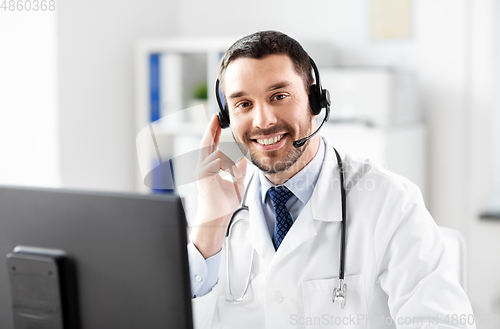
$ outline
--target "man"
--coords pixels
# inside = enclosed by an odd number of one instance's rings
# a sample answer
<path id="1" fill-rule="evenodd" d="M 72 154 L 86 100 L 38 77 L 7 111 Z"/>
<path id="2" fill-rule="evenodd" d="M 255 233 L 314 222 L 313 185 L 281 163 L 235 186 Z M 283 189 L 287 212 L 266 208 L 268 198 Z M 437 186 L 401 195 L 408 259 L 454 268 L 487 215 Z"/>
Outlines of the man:
<path id="1" fill-rule="evenodd" d="M 419 190 L 408 180 L 377 167 L 368 161 L 360 161 L 343 154 L 342 158 L 346 189 L 347 227 L 345 264 L 346 304 L 332 301 L 333 292 L 339 282 L 341 222 L 341 189 L 338 163 L 332 146 L 316 134 L 301 147 L 294 147 L 293 142 L 311 135 L 317 128 L 309 103 L 310 86 L 314 83 L 309 57 L 297 41 L 279 32 L 267 31 L 246 36 L 231 46 L 222 59 L 218 75 L 229 114 L 231 129 L 235 140 L 244 154 L 257 168 L 245 189 L 246 159 L 235 164 L 217 149 L 221 127 L 215 115 L 210 122 L 202 141 L 198 176 L 199 200 L 198 223 L 188 247 L 190 260 L 194 318 L 197 328 L 294 328 L 339 327 L 368 328 L 415 327 L 470 328 L 475 326 L 468 321 L 456 321 L 454 315 L 465 317 L 473 313 L 466 294 L 448 271 L 444 247 L 437 227 L 425 208 Z M 224 239 L 231 216 L 239 206 L 246 192 L 247 220 L 235 224 L 231 239 L 225 244 Z M 224 180 L 218 174 L 220 169 L 231 173 L 235 181 Z"/>

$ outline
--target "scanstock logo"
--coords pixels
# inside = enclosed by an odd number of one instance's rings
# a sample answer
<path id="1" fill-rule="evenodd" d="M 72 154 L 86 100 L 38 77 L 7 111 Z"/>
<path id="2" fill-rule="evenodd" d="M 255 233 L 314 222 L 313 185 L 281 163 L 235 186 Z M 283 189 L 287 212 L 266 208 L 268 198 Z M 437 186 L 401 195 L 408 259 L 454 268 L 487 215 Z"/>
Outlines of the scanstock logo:
<path id="1" fill-rule="evenodd" d="M 140 171 L 144 185 L 154 190 L 172 191 L 179 186 L 195 182 L 197 179 L 194 174 L 199 162 L 200 143 L 208 123 L 207 115 L 203 104 L 169 114 L 149 124 L 140 130 L 136 137 L 136 148 Z M 236 163 L 244 156 L 230 134 L 230 130 L 226 129 L 220 139 L 218 149 Z M 196 122 L 187 122 L 186 118 L 196 118 Z"/>

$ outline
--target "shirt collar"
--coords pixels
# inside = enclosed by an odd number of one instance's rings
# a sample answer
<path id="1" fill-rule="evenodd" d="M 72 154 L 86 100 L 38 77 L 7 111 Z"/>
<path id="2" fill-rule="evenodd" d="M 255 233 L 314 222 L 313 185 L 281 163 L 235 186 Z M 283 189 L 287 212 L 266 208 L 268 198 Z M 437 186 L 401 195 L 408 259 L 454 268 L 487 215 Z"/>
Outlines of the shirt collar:
<path id="1" fill-rule="evenodd" d="M 313 192 L 320 173 L 324 158 L 325 152 L 325 144 L 322 138 L 320 138 L 320 145 L 316 154 L 313 158 L 304 168 L 283 184 L 285 186 L 304 204 L 308 202 Z M 259 178 L 261 185 L 261 196 L 263 205 L 266 201 L 267 190 L 275 185 L 266 178 L 262 171 L 259 170 Z"/>

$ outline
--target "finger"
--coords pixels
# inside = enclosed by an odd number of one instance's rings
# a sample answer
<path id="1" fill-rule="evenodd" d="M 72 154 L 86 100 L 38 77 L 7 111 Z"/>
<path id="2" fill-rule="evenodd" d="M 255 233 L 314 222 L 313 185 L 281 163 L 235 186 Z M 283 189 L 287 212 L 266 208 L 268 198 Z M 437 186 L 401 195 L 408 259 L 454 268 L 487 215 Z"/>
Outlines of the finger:
<path id="1" fill-rule="evenodd" d="M 234 189 L 237 197 L 238 199 L 238 203 L 242 204 L 241 203 L 242 199 L 237 182 L 233 182 Z"/>
<path id="2" fill-rule="evenodd" d="M 238 183 L 243 183 L 244 180 L 246 175 L 247 167 L 247 159 L 243 157 L 236 165 L 236 168 L 240 171 L 241 175 L 241 177 L 237 178 Z"/>
<path id="3" fill-rule="evenodd" d="M 225 197 L 231 198 L 233 197 L 232 192 L 230 192 L 223 187 L 222 184 L 222 180 L 216 180 L 216 182 L 221 190 L 226 192 L 223 193 L 227 196 Z M 240 192 L 236 184 L 233 183 L 236 196 L 238 200 L 238 203 L 241 204 L 241 200 L 242 200 Z"/>
<path id="4" fill-rule="evenodd" d="M 218 120 L 217 115 L 214 115 L 208 125 L 205 131 L 200 144 L 200 160 L 202 161 L 211 153 L 216 149 L 215 142 L 217 138 L 217 145 L 219 137 L 216 136 L 221 134 L 217 134 L 217 130 L 220 130 L 220 125 Z"/>
<path id="5" fill-rule="evenodd" d="M 213 162 L 208 163 L 202 167 L 200 167 L 196 175 L 198 179 L 203 179 L 214 175 L 218 175 L 220 171 L 218 158 L 212 161 Z"/>
<path id="6" fill-rule="evenodd" d="M 218 148 L 220 138 L 222 130 L 221 125 L 220 127 L 220 122 L 217 115 L 216 116 L 215 114 L 214 119 L 216 122 L 216 130 L 215 134 L 214 139 L 215 148 Z"/>
<path id="7" fill-rule="evenodd" d="M 231 175 L 233 184 L 234 191 L 239 203 L 241 203 L 242 200 L 239 186 L 234 178 L 235 174 L 234 173 L 234 169 L 236 169 L 236 165 L 233 165 L 235 166 L 225 169 L 224 171 L 228 172 Z M 221 182 L 217 181 L 220 187 Z"/>
<path id="8" fill-rule="evenodd" d="M 231 175 L 237 179 L 243 176 L 244 178 L 244 174 L 241 171 L 231 159 L 222 152 L 220 152 L 221 164 L 221 169 L 225 171 L 230 173 Z M 228 171 L 228 169 L 231 169 L 231 172 Z"/>
<path id="9" fill-rule="evenodd" d="M 199 165 L 202 167 L 207 164 L 210 163 L 215 160 L 218 160 L 220 165 L 220 169 L 227 171 L 228 168 L 235 167 L 235 163 L 225 154 L 221 151 L 219 150 L 215 150 L 214 152 L 207 156 L 203 162 Z M 236 174 L 236 178 L 241 176 L 241 173 L 238 169 L 235 174 Z"/>
<path id="10" fill-rule="evenodd" d="M 199 166 L 202 167 L 210 163 L 219 158 L 217 150 L 215 150 L 215 151 L 211 153 L 201 162 Z"/>
<path id="11" fill-rule="evenodd" d="M 221 169 L 231 174 L 234 178 L 238 179 L 239 178 L 244 177 L 244 175 L 234 162 L 225 154 L 221 150 L 216 150 L 207 156 L 203 162 L 198 166 L 201 168 L 208 165 L 214 161 L 218 161 L 219 165 L 219 169 Z M 246 159 L 245 161 L 245 171 L 246 169 Z M 228 170 L 231 169 L 231 172 Z"/>
<path id="12" fill-rule="evenodd" d="M 246 174 L 247 166 L 247 161 L 245 157 L 244 157 L 236 164 L 235 168 L 236 168 L 242 173 L 241 177 L 237 178 L 235 183 L 234 184 L 235 189 L 238 191 L 238 199 L 241 204 L 242 199 L 240 193 L 239 194 L 240 190 L 239 188 L 241 188 L 241 192 L 243 192 L 244 186 L 244 182 Z"/>

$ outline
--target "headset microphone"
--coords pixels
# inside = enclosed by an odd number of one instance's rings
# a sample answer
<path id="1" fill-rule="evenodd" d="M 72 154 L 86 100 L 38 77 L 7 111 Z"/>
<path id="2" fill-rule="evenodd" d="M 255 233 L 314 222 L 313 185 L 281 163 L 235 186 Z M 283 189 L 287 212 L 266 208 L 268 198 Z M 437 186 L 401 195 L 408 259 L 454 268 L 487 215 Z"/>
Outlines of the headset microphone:
<path id="1" fill-rule="evenodd" d="M 326 111 L 325 116 L 320 126 L 316 130 L 316 131 L 307 137 L 301 139 L 293 142 L 293 146 L 297 148 L 301 147 L 321 129 L 323 125 L 329 118 L 331 101 L 330 98 L 330 92 L 326 89 L 322 89 L 319 72 L 316 65 L 314 61 L 309 57 L 311 65 L 315 74 L 315 80 L 316 84 L 310 86 L 309 97 L 309 103 L 313 114 L 318 115 L 324 107 Z"/>
<path id="2" fill-rule="evenodd" d="M 293 142 L 293 146 L 296 148 L 302 147 L 307 141 L 311 138 L 321 129 L 323 125 L 329 118 L 330 109 L 330 105 L 327 105 L 326 109 L 326 113 L 324 118 L 320 126 L 310 135 L 309 136 L 299 140 Z M 328 100 L 329 98 L 329 94 L 328 90 L 325 90 L 327 94 Z"/>
<path id="3" fill-rule="evenodd" d="M 321 124 L 315 132 L 307 137 L 293 142 L 294 147 L 298 148 L 302 146 L 320 130 L 323 125 L 329 118 L 331 101 L 330 98 L 330 94 L 328 90 L 322 88 L 320 80 L 319 72 L 315 63 L 309 56 L 310 63 L 313 69 L 315 76 L 315 84 L 311 85 L 309 91 L 309 104 L 313 115 L 319 115 L 323 107 L 326 111 L 325 116 Z M 223 104 L 221 98 L 221 94 L 219 86 L 219 81 L 217 78 L 215 85 L 215 90 L 216 98 L 219 108 L 218 116 L 221 128 L 228 128 L 230 125 L 229 111 L 226 104 Z"/>

